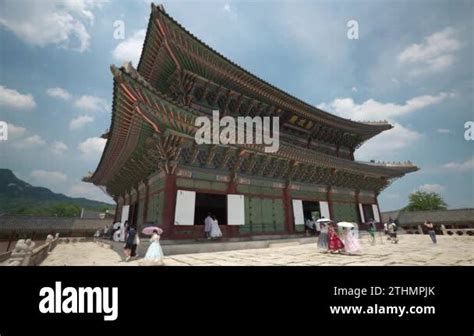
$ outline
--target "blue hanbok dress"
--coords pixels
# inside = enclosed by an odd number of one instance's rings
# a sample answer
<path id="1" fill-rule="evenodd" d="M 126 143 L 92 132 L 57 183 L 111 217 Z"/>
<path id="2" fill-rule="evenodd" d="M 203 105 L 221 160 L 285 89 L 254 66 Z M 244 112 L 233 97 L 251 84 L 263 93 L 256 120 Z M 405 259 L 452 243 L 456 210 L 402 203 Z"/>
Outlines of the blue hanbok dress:
<path id="1" fill-rule="evenodd" d="M 151 243 L 144 257 L 144 260 L 148 261 L 157 262 L 161 262 L 163 258 L 163 252 L 160 243 L 159 244 L 160 236 L 156 233 L 151 237 L 150 241 Z"/>

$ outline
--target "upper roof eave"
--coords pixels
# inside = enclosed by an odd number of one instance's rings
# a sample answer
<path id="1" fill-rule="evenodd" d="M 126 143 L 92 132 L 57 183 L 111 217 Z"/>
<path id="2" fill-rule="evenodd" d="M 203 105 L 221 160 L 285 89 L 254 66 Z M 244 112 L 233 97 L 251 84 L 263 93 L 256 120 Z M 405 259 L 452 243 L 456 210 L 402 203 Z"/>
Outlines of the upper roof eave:
<path id="1" fill-rule="evenodd" d="M 394 127 L 386 121 L 378 121 L 364 122 L 348 119 L 335 115 L 309 104 L 298 98 L 284 91 L 255 75 L 229 59 L 202 41 L 190 32 L 166 12 L 162 4 L 158 6 L 151 2 L 151 11 L 141 55 L 137 69 L 141 74 L 141 68 L 146 54 L 145 49 L 152 33 L 151 24 L 155 15 L 162 14 L 187 35 L 205 48 L 213 55 L 217 57 L 238 71 L 243 73 L 258 82 L 269 88 L 284 98 L 290 100 L 296 104 L 301 106 L 302 109 L 310 113 L 315 114 L 323 118 L 331 121 L 340 123 L 341 127 L 345 126 L 360 131 L 363 139 L 365 141 L 384 131 Z"/>

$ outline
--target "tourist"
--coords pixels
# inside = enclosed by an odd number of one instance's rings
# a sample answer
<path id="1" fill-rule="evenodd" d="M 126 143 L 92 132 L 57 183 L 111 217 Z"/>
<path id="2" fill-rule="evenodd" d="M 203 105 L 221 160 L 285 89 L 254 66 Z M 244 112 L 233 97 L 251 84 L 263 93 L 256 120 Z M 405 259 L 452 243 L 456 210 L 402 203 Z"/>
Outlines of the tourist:
<path id="1" fill-rule="evenodd" d="M 212 214 L 209 212 L 206 217 L 204 222 L 204 226 L 205 238 L 210 239 L 210 234 L 212 226 L 213 219 L 212 218 Z"/>
<path id="2" fill-rule="evenodd" d="M 344 245 L 342 241 L 337 234 L 334 225 L 334 223 L 329 223 L 328 230 L 328 246 L 330 253 L 339 253 L 344 247 Z"/>
<path id="3" fill-rule="evenodd" d="M 107 237 L 107 234 L 109 230 L 109 226 L 107 225 L 105 225 L 103 232 L 103 238 Z"/>
<path id="4" fill-rule="evenodd" d="M 320 233 L 317 244 L 318 248 L 324 251 L 327 251 L 328 247 L 328 225 L 327 227 L 326 223 L 320 223 Z"/>
<path id="5" fill-rule="evenodd" d="M 215 238 L 217 238 L 222 237 L 222 233 L 219 227 L 217 218 L 215 217 L 217 216 L 212 215 L 212 222 L 210 234 L 210 237 L 214 239 Z"/>
<path id="6" fill-rule="evenodd" d="M 343 240 L 345 251 L 350 254 L 353 254 L 358 252 L 362 249 L 361 248 L 360 244 L 357 238 L 355 237 L 353 228 L 351 228 L 345 227 L 343 233 Z"/>
<path id="7" fill-rule="evenodd" d="M 132 247 L 133 245 L 136 233 L 136 231 L 133 227 L 127 226 L 126 231 L 126 236 L 124 250 L 126 257 L 126 259 L 124 260 L 128 262 L 131 258 Z"/>
<path id="8" fill-rule="evenodd" d="M 437 240 L 436 236 L 435 227 L 433 223 L 431 221 L 427 220 L 426 222 L 425 220 L 424 226 L 428 229 L 428 233 L 433 243 L 433 244 L 437 244 Z"/>
<path id="9" fill-rule="evenodd" d="M 388 235 L 388 223 L 384 223 L 384 235 Z M 388 239 L 390 239 L 389 237 Z"/>
<path id="10" fill-rule="evenodd" d="M 390 240 L 395 244 L 398 243 L 397 232 L 397 225 L 393 222 L 391 222 L 388 226 L 388 232 Z"/>
<path id="11" fill-rule="evenodd" d="M 314 218 L 313 216 L 313 220 L 315 227 L 316 232 L 316 236 L 318 236 L 319 238 L 321 231 L 321 226 L 319 221 L 318 223 L 318 221 L 314 219 Z"/>
<path id="12" fill-rule="evenodd" d="M 155 265 L 162 265 L 163 263 L 163 256 L 164 256 L 159 240 L 160 242 L 160 236 L 162 232 L 163 231 L 153 230 L 153 234 L 151 238 L 150 239 L 150 245 L 148 248 L 143 260 L 147 262 L 151 263 Z"/>
<path id="13" fill-rule="evenodd" d="M 140 240 L 139 235 L 136 229 L 134 228 L 132 228 L 136 231 L 133 242 L 131 249 L 131 257 L 136 257 L 137 255 L 136 251 L 139 244 L 140 244 Z"/>
<path id="14" fill-rule="evenodd" d="M 371 244 L 374 245 L 375 243 L 375 238 L 376 228 L 375 223 L 371 218 L 368 223 L 368 231 L 370 239 Z"/>
<path id="15" fill-rule="evenodd" d="M 313 235 L 316 235 L 315 223 L 313 219 L 308 217 L 305 223 L 305 228 L 306 228 L 305 232 L 307 235 L 308 231 Z"/>

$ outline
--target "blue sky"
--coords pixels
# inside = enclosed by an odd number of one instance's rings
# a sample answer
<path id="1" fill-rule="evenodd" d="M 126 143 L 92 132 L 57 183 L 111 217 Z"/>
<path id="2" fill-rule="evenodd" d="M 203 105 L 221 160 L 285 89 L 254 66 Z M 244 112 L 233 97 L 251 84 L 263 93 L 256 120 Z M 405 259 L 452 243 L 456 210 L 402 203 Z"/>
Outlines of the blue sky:
<path id="1" fill-rule="evenodd" d="M 356 1 L 278 1 L 204 1 L 174 1 L 163 3 L 167 12 L 196 36 L 229 58 L 260 77 L 307 102 L 344 117 L 359 120 L 389 120 L 395 127 L 364 144 L 355 154 L 358 160 L 412 161 L 422 169 L 395 182 L 381 194 L 379 200 L 382 210 L 392 210 L 406 205 L 408 194 L 419 189 L 439 192 L 451 208 L 474 206 L 474 142 L 464 140 L 464 122 L 474 119 L 473 93 L 474 53 L 473 1 L 432 2 Z M 35 185 L 44 185 L 57 192 L 101 200 L 110 200 L 100 189 L 79 180 L 96 167 L 105 142 L 98 137 L 109 127 L 112 93 L 112 76 L 108 67 L 131 59 L 136 67 L 150 11 L 150 2 L 141 0 L 115 1 L 82 0 L 60 1 L 1 0 L 0 7 L 0 119 L 9 123 L 9 140 L 0 142 L 0 167 L 12 169 L 18 176 Z M 347 23 L 351 19 L 359 23 L 359 39 L 347 39 Z M 118 19 L 124 23 L 125 39 L 114 39 L 114 24 Z"/>

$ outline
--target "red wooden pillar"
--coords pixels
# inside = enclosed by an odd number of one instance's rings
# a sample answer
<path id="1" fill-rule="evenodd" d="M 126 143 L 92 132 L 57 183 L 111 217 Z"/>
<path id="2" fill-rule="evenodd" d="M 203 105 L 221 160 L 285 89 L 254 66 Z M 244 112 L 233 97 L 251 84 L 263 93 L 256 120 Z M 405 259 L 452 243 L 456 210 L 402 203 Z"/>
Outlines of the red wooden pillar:
<path id="1" fill-rule="evenodd" d="M 291 195 L 290 193 L 289 184 L 286 184 L 285 188 L 283 190 L 283 200 L 285 215 L 285 223 L 287 230 L 288 234 L 293 234 L 294 232 L 293 213 L 291 201 Z"/>
<path id="2" fill-rule="evenodd" d="M 359 206 L 360 203 L 359 196 L 360 191 L 358 190 L 355 191 L 356 208 L 358 214 L 359 220 L 360 218 L 360 223 L 362 223 L 362 216 Z"/>
<path id="3" fill-rule="evenodd" d="M 236 178 L 235 174 L 232 174 L 228 183 L 227 188 L 227 194 L 237 194 L 237 185 Z M 227 227 L 228 231 L 228 235 L 231 237 L 235 237 L 239 236 L 239 226 L 237 225 L 228 225 Z"/>
<path id="4" fill-rule="evenodd" d="M 334 215 L 333 205 L 332 198 L 331 187 L 328 187 L 327 190 L 327 198 L 329 211 L 331 220 L 335 220 Z"/>
<path id="5" fill-rule="evenodd" d="M 133 207 L 133 214 L 132 221 L 134 220 L 136 221 L 132 224 L 138 231 L 138 212 L 140 205 L 140 198 L 141 194 L 139 189 L 139 185 L 137 185 L 135 189 L 136 189 L 136 200 Z M 136 217 L 135 215 L 136 212 Z"/>
<path id="6" fill-rule="evenodd" d="M 116 201 L 116 207 L 114 215 L 114 219 L 113 223 L 116 223 L 117 222 L 119 207 L 120 205 L 118 201 Z"/>
<path id="7" fill-rule="evenodd" d="M 379 215 L 379 223 L 382 223 L 383 222 L 381 213 L 378 201 L 378 195 L 376 192 L 375 196 L 375 200 Z"/>
<path id="8" fill-rule="evenodd" d="M 173 237 L 174 231 L 174 217 L 175 208 L 177 187 L 176 184 L 176 174 L 169 174 L 165 176 L 164 197 L 163 220 L 162 227 L 164 231 L 162 236 L 169 239 Z"/>
<path id="9" fill-rule="evenodd" d="M 145 224 L 147 220 L 148 207 L 149 197 L 149 187 L 148 180 L 145 180 L 144 183 L 145 186 L 144 191 L 145 195 L 144 200 L 143 219 L 142 223 Z"/>
<path id="10" fill-rule="evenodd" d="M 234 175 L 233 174 L 230 178 L 230 180 L 227 187 L 227 194 L 235 194 L 237 193 L 237 189 L 236 176 Z"/>

